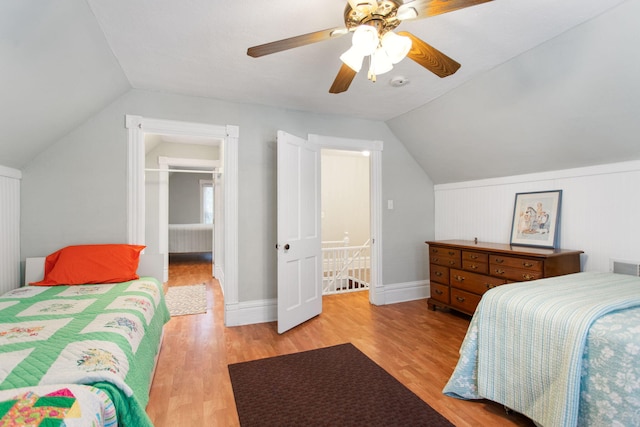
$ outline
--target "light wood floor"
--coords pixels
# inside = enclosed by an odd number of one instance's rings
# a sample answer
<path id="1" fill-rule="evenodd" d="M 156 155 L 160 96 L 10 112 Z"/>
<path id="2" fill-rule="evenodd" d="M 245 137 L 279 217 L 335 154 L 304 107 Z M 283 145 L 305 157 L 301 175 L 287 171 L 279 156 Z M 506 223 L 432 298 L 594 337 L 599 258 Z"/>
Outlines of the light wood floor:
<path id="1" fill-rule="evenodd" d="M 171 263 L 169 286 L 179 286 L 206 282 L 209 308 L 206 314 L 173 317 L 165 328 L 165 335 L 151 392 L 147 412 L 156 427 L 239 426 L 232 388 L 227 368 L 228 364 L 307 350 L 349 342 L 353 344 L 457 426 L 532 426 L 531 422 L 518 414 L 506 415 L 501 405 L 486 401 L 472 402 L 446 397 L 441 392 L 457 361 L 459 348 L 468 325 L 468 318 L 441 311 L 429 311 L 425 300 L 394 304 L 380 307 L 369 304 L 367 291 L 323 297 L 323 314 L 282 335 L 277 334 L 275 322 L 228 328 L 223 324 L 223 299 L 218 282 L 211 277 L 211 264 L 205 260 L 193 260 L 185 256 Z"/>

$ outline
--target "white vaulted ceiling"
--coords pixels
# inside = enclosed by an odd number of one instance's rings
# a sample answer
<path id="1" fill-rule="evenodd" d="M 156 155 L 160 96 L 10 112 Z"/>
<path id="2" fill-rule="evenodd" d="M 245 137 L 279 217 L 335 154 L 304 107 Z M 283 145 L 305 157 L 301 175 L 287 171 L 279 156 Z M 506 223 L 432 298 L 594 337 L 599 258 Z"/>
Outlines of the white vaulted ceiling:
<path id="1" fill-rule="evenodd" d="M 0 4 L 0 88 L 2 92 L 0 164 L 20 169 L 38 152 L 131 88 L 166 92 L 306 111 L 385 121 L 436 183 L 485 177 L 486 173 L 456 175 L 447 164 L 453 155 L 477 140 L 500 151 L 499 120 L 511 120 L 521 126 L 532 126 L 531 122 L 520 123 L 515 111 L 522 102 L 524 115 L 535 113 L 544 102 L 529 106 L 526 99 L 511 100 L 514 85 L 540 84 L 572 71 L 572 51 L 541 55 L 547 63 L 535 63 L 533 53 L 623 6 L 637 12 L 639 0 L 497 0 L 432 18 L 403 22 L 397 30 L 408 30 L 462 64 L 460 71 L 442 80 L 407 58 L 390 73 L 380 76 L 375 84 L 367 80 L 365 71 L 358 74 L 347 92 L 335 95 L 327 93 L 340 66 L 339 55 L 350 47 L 350 35 L 258 58 L 246 56 L 247 47 L 342 25 L 345 0 L 247 0 L 237 1 L 201 0 L 3 0 Z M 584 49 L 602 49 L 603 61 L 610 61 L 614 51 L 621 48 L 624 68 L 637 67 L 638 30 L 622 38 L 628 46 L 598 45 L 598 35 L 587 31 L 585 40 L 570 42 Z M 605 86 L 628 83 L 617 81 L 618 63 L 607 63 L 608 75 L 602 75 Z M 568 126 L 581 107 L 574 105 L 549 105 L 549 109 L 560 108 L 567 117 L 562 121 Z M 410 80 L 410 84 L 396 89 L 387 83 L 398 75 Z M 488 94 L 480 87 L 492 88 L 507 76 L 503 88 Z M 630 155 L 628 146 L 610 159 L 623 160 Z M 512 139 L 517 130 L 506 124 L 507 138 Z M 602 113 L 608 116 L 619 113 L 612 107 Z M 614 21 L 606 24 L 609 31 L 618 24 Z M 621 80 L 633 73 L 621 72 Z M 585 57 L 580 50 L 576 62 Z"/>

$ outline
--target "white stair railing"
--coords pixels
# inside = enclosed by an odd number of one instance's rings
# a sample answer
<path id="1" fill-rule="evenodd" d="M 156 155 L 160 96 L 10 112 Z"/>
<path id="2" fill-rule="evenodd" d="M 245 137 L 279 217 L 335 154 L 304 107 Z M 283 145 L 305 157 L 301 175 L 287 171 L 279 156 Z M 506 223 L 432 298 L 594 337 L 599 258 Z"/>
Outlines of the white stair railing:
<path id="1" fill-rule="evenodd" d="M 331 243 L 335 244 L 340 242 L 323 242 L 322 254 L 323 254 L 323 295 L 367 290 L 369 287 L 370 250 L 369 245 L 369 239 L 362 246 L 331 246 Z M 348 242 L 348 236 L 345 240 Z"/>

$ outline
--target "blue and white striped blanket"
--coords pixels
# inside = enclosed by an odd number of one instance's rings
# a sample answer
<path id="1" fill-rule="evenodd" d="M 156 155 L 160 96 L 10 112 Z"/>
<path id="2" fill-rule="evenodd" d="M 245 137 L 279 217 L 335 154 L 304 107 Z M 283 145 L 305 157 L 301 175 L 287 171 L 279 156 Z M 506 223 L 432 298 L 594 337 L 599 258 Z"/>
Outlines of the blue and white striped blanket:
<path id="1" fill-rule="evenodd" d="M 606 314 L 640 305 L 640 278 L 609 273 L 585 272 L 519 284 L 508 285 L 495 288 L 484 295 L 475 313 L 460 351 L 461 355 L 454 373 L 443 390 L 446 395 L 466 399 L 486 398 L 500 403 L 527 416 L 542 426 L 578 426 L 581 385 L 581 372 L 584 364 L 591 367 L 590 378 L 582 378 L 582 384 L 596 384 L 613 375 L 610 364 L 604 363 L 608 370 L 601 379 L 596 363 L 591 363 L 585 345 L 592 324 Z M 639 353 L 640 325 L 634 324 L 626 336 L 631 342 L 622 344 L 624 352 Z M 640 379 L 635 378 L 631 390 L 628 384 L 621 384 L 621 394 L 631 391 L 636 404 L 639 400 Z M 601 387 L 600 394 L 611 398 L 612 390 L 608 387 Z M 589 420 L 580 418 L 580 425 L 590 425 Z M 619 400 L 630 400 L 619 395 Z"/>

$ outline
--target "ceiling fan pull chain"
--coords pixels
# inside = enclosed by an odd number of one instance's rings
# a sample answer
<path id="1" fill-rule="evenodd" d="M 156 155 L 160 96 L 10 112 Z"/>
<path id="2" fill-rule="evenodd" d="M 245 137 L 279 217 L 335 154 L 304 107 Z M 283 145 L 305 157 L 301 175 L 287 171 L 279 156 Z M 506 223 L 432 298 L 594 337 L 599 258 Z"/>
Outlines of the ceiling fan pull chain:
<path id="1" fill-rule="evenodd" d="M 368 80 L 369 80 L 375 83 L 376 81 L 376 76 L 373 71 L 373 61 L 372 56 L 369 56 L 369 61 Z"/>

